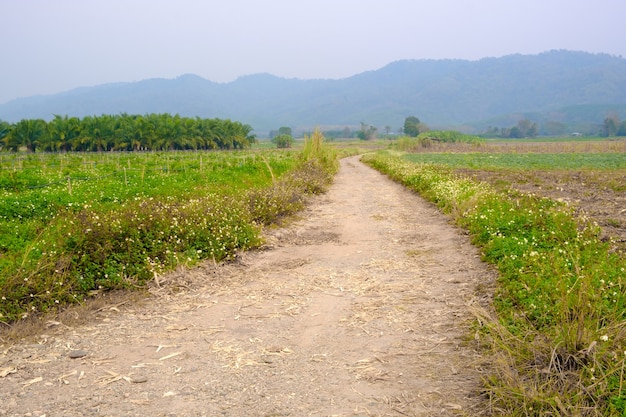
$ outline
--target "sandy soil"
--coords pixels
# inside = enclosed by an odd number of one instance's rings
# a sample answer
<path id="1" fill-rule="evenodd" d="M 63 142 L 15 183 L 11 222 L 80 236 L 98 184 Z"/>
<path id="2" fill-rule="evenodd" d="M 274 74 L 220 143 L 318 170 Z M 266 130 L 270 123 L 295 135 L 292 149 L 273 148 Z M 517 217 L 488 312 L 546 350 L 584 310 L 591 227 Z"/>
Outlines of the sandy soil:
<path id="1" fill-rule="evenodd" d="M 85 325 L 71 326 L 59 321 L 49 321 L 47 330 L 30 341 L 0 345 L 0 416 L 442 416 L 465 415 L 480 411 L 480 378 L 484 361 L 474 347 L 469 327 L 472 307 L 488 302 L 494 276 L 463 233 L 452 227 L 434 207 L 359 162 L 357 157 L 342 160 L 342 167 L 328 193 L 315 198 L 300 219 L 286 228 L 268 232 L 264 250 L 242 254 L 237 262 L 221 265 L 204 265 L 190 271 L 180 271 L 161 277 L 151 290 L 151 296 L 141 302 L 124 301 L 100 308 Z"/>

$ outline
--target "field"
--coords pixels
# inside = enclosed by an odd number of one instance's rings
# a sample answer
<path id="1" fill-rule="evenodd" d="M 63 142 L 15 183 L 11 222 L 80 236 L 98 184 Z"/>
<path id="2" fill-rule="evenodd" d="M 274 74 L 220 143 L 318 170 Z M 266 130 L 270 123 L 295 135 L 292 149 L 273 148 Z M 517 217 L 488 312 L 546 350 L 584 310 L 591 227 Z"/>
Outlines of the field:
<path id="1" fill-rule="evenodd" d="M 319 137 L 311 139 L 303 151 L 265 151 L 132 153 L 0 154 L 0 278 L 0 321 L 9 322 L 38 314 L 68 303 L 81 302 L 87 297 L 109 289 L 140 287 L 147 281 L 176 266 L 193 264 L 202 259 L 217 261 L 234 256 L 236 251 L 260 244 L 259 226 L 277 221 L 281 216 L 301 208 L 306 194 L 320 191 L 329 180 L 334 164 L 334 158 L 325 158 Z"/>
<path id="2" fill-rule="evenodd" d="M 626 260 L 624 243 L 626 187 L 626 141 L 619 140 L 608 142 L 516 142 L 473 145 L 461 144 L 433 144 L 426 148 L 416 145 L 411 153 L 393 151 L 367 156 L 366 161 L 436 204 L 470 234 L 472 240 L 482 251 L 483 259 L 497 267 L 499 275 L 495 290 L 494 311 L 477 311 L 476 338 L 491 355 L 484 382 L 486 399 L 493 414 L 522 416 L 533 415 L 626 415 L 626 397 L 624 393 L 626 353 Z"/>
<path id="3" fill-rule="evenodd" d="M 491 309 L 474 304 L 476 318 L 467 345 L 485 352 L 482 365 L 484 413 L 518 416 L 541 415 L 622 416 L 626 413 L 626 287 L 623 207 L 626 195 L 626 140 L 606 141 L 467 143 L 417 143 L 411 152 L 395 150 L 391 142 L 372 144 L 390 150 L 368 153 L 362 160 L 433 202 L 469 235 L 498 276 L 495 286 L 491 280 L 479 283 L 476 296 L 494 301 Z M 303 195 L 323 190 L 335 169 L 335 152 L 307 143 L 303 151 L 255 151 L 220 153 L 80 154 L 2 156 L 0 237 L 2 319 L 5 323 L 36 315 L 62 304 L 81 301 L 106 289 L 140 287 L 148 280 L 158 281 L 165 271 L 205 259 L 216 261 L 236 256 L 238 250 L 259 244 L 259 227 L 303 206 Z M 315 237 L 337 246 L 339 220 L 349 209 L 361 212 L 365 203 L 346 202 L 356 186 L 362 195 L 365 186 L 352 177 L 335 199 L 348 205 L 326 217 L 327 225 L 312 224 L 308 234 L 294 233 L 292 238 L 301 243 Z M 417 255 L 442 256 L 425 235 L 410 235 L 393 240 L 395 249 L 411 257 L 411 265 L 433 280 L 430 265 Z M 359 223 L 347 229 L 363 231 L 391 215 L 406 220 L 405 213 L 383 213 L 375 203 Z M 267 265 L 273 272 L 281 261 L 289 278 L 295 267 L 314 275 L 313 288 L 319 284 L 317 273 L 309 271 L 311 251 L 304 245 L 305 263 L 282 260 Z M 361 255 L 384 257 L 391 270 L 400 266 L 395 255 L 358 250 L 355 265 L 362 267 Z M 468 256 L 450 245 L 448 258 Z M 298 308 L 290 294 L 286 313 Z M 415 211 L 410 210 L 411 221 L 425 223 Z M 406 224 L 398 223 L 396 234 L 406 232 Z M 274 295 L 278 282 L 263 290 Z M 388 313 L 389 303 L 376 305 Z M 241 289 L 248 307 L 248 290 Z M 422 331 L 428 324 L 411 325 Z M 325 251 L 337 256 L 337 247 Z M 298 341 L 303 330 L 297 327 Z"/>
<path id="4" fill-rule="evenodd" d="M 486 181 L 500 190 L 511 188 L 567 203 L 575 208 L 580 216 L 587 216 L 593 219 L 602 227 L 603 239 L 613 239 L 614 244 L 626 252 L 626 140 L 569 141 L 563 142 L 549 141 L 541 142 L 535 141 L 526 142 L 488 143 L 479 147 L 455 146 L 447 146 L 444 152 L 412 153 L 406 159 L 416 162 L 441 163 L 451 167 L 460 175 L 469 176 L 480 181 Z"/>

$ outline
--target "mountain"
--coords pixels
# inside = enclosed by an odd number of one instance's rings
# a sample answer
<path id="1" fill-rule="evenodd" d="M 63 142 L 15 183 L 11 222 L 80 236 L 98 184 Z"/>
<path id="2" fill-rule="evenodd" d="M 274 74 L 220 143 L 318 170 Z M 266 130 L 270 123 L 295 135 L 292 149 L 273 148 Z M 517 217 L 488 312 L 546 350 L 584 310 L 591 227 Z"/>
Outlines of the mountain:
<path id="1" fill-rule="evenodd" d="M 415 115 L 429 125 L 443 127 L 464 126 L 469 129 L 481 129 L 487 126 L 512 126 L 523 116 L 539 122 L 585 125 L 600 124 L 609 112 L 626 119 L 626 60 L 616 56 L 559 50 L 535 55 L 512 55 L 499 58 L 487 58 L 476 61 L 458 60 L 409 60 L 394 62 L 380 69 L 337 80 L 320 79 L 316 80 L 285 79 L 268 74 L 258 74 L 241 77 L 230 83 L 215 83 L 190 74 L 173 79 L 152 79 L 130 83 L 117 83 L 77 89 L 54 95 L 16 99 L 0 106 L 0 119 L 12 122 L 25 118 L 51 119 L 54 114 L 77 116 L 128 113 L 132 114 L 169 113 L 190 116 L 228 118 L 250 124 L 258 132 L 266 132 L 284 125 L 297 129 L 309 129 L 315 126 L 360 126 L 361 121 L 379 127 L 390 126 L 395 130 L 402 126 L 406 116 Z"/>

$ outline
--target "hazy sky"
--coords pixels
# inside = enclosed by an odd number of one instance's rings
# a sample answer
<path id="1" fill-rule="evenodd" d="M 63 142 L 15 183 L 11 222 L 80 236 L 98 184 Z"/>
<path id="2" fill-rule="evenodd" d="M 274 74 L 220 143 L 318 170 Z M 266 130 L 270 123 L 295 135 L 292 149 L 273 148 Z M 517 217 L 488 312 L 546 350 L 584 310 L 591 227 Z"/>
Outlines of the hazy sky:
<path id="1" fill-rule="evenodd" d="M 243 75 L 265 72 L 289 78 L 342 78 L 381 67 L 395 60 L 457 58 L 473 60 L 519 53 L 534 54 L 554 49 L 600 52 L 626 56 L 626 0 L 244 0 L 0 0 L 0 104 L 17 97 L 60 92 L 77 87 L 122 81 L 135 81 L 153 77 L 172 78 L 189 72 L 217 82 L 229 82 Z"/>

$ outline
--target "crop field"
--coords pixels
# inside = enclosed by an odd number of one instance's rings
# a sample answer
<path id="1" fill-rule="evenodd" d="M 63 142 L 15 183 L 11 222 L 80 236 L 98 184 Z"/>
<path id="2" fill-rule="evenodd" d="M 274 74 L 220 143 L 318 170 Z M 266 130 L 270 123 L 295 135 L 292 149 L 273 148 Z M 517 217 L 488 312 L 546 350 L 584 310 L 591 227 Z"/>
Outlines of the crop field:
<path id="1" fill-rule="evenodd" d="M 511 188 L 549 198 L 570 204 L 580 215 L 592 218 L 601 226 L 604 240 L 613 238 L 615 246 L 626 252 L 626 140 L 599 140 L 588 142 L 578 140 L 570 142 L 539 142 L 535 141 L 525 142 L 485 144 L 479 147 L 453 146 L 448 145 L 444 152 L 422 152 L 409 154 L 405 157 L 412 162 L 443 164 L 452 168 L 460 175 L 466 175 L 478 180 L 484 181 L 501 190 Z"/>
<path id="2" fill-rule="evenodd" d="M 0 154 L 0 322 L 9 322 L 47 311 L 59 305 L 78 302 L 103 290 L 136 287 L 178 265 L 190 265 L 202 259 L 219 260 L 233 256 L 236 251 L 260 244 L 259 227 L 302 207 L 304 194 L 321 191 L 333 168 L 329 157 L 324 165 L 313 151 L 248 150 L 223 152 L 198 151 L 190 152 L 72 153 L 54 154 L 32 153 Z"/>
<path id="3" fill-rule="evenodd" d="M 412 153 L 384 152 L 366 156 L 366 162 L 429 199 L 450 215 L 459 226 L 466 229 L 483 254 L 483 259 L 496 267 L 500 275 L 496 283 L 493 312 L 477 312 L 477 332 L 475 338 L 491 354 L 489 370 L 484 379 L 486 398 L 495 415 L 587 415 L 591 416 L 626 415 L 626 254 L 626 140 L 613 141 L 486 144 L 432 144 L 428 148 L 416 147 Z"/>
<path id="4" fill-rule="evenodd" d="M 416 162 L 441 163 L 452 167 L 484 169 L 493 170 L 499 169 L 526 170 L 532 169 L 555 170 L 572 170 L 576 169 L 605 170 L 626 169 L 626 159 L 622 153 L 556 153 L 491 153 L 488 148 L 483 152 L 465 153 L 413 154 L 407 159 Z"/>

